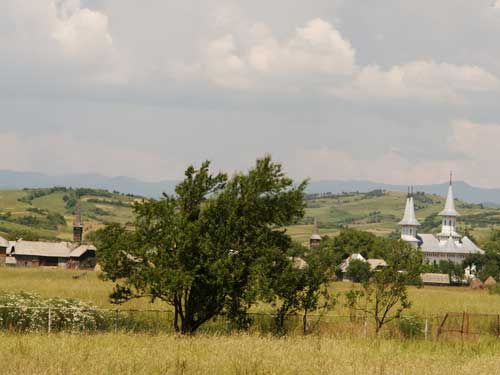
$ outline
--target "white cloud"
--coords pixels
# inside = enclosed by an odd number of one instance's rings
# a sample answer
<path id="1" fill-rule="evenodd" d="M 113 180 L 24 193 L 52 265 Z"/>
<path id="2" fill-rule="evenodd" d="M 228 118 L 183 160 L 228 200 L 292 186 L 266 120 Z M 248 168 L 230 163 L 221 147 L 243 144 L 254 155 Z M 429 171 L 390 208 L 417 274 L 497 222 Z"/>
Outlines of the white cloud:
<path id="1" fill-rule="evenodd" d="M 51 74 L 60 73 L 59 79 L 67 72 L 76 81 L 119 82 L 125 80 L 125 69 L 115 47 L 109 30 L 108 17 L 103 13 L 82 7 L 80 0 L 5 0 L 0 9 L 5 25 L 3 30 L 4 38 L 0 38 L 0 51 L 6 58 L 1 64 L 9 64 L 14 68 L 24 67 L 31 70 L 29 74 Z"/>
<path id="2" fill-rule="evenodd" d="M 222 36 L 208 41 L 203 48 L 198 61 L 177 72 L 182 79 L 188 77 L 184 72 L 197 73 L 193 76 L 198 80 L 205 79 L 218 86 L 239 90 L 255 90 L 299 92 L 312 89 L 318 92 L 329 92 L 338 97 L 350 100 L 390 100 L 395 99 L 434 102 L 458 102 L 464 99 L 464 93 L 499 90 L 499 79 L 479 66 L 469 65 L 459 65 L 443 62 L 418 60 L 399 65 L 395 65 L 385 70 L 376 64 L 364 66 L 359 65 L 356 61 L 356 52 L 354 48 L 332 24 L 318 18 L 307 22 L 305 26 L 297 28 L 292 36 L 285 40 L 278 40 L 266 24 L 256 23 L 239 32 L 228 32 Z"/>
<path id="3" fill-rule="evenodd" d="M 456 65 L 445 63 L 437 63 L 433 61 L 417 61 L 392 67 L 386 71 L 375 65 L 364 67 L 349 86 L 332 89 L 333 93 L 340 97 L 352 99 L 367 99 L 371 100 L 384 99 L 415 99 L 425 101 L 437 101 L 441 102 L 458 101 L 464 92 L 475 92 L 499 90 L 499 81 L 495 76 L 476 66 Z"/>
<path id="4" fill-rule="evenodd" d="M 297 90 L 306 87 L 316 85 L 318 79 L 331 82 L 340 78 L 348 77 L 356 70 L 355 63 L 355 52 L 349 42 L 343 38 L 337 29 L 331 24 L 318 18 L 310 21 L 303 27 L 296 29 L 294 35 L 286 40 L 280 41 L 273 34 L 270 28 L 261 23 L 254 23 L 240 35 L 230 32 L 220 37 L 208 41 L 202 49 L 198 63 L 192 64 L 198 67 L 198 74 L 197 79 L 206 79 L 219 86 L 237 89 Z"/>

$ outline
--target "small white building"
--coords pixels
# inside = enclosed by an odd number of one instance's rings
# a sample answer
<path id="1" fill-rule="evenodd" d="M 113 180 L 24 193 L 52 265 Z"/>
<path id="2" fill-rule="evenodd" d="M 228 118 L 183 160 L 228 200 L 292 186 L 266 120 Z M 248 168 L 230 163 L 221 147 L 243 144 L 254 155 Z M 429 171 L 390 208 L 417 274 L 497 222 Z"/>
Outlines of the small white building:
<path id="1" fill-rule="evenodd" d="M 349 266 L 352 261 L 357 260 L 368 263 L 372 272 L 380 269 L 387 266 L 387 263 L 382 259 L 374 259 L 376 258 L 365 259 L 362 255 L 358 253 L 354 253 L 344 260 L 339 267 L 343 275 L 343 281 L 351 281 L 345 276 L 348 270 Z"/>
<path id="2" fill-rule="evenodd" d="M 467 256 L 475 253 L 484 254 L 484 251 L 475 244 L 466 236 L 460 236 L 456 230 L 456 222 L 459 215 L 455 208 L 452 184 L 451 177 L 444 209 L 439 214 L 442 218 L 442 224 L 440 233 L 436 235 L 430 234 L 418 233 L 418 228 L 420 224 L 415 215 L 414 204 L 412 193 L 408 195 L 403 219 L 399 223 L 401 230 L 401 239 L 420 249 L 429 263 L 438 263 L 443 260 L 450 261 L 457 263 L 462 263 Z"/>

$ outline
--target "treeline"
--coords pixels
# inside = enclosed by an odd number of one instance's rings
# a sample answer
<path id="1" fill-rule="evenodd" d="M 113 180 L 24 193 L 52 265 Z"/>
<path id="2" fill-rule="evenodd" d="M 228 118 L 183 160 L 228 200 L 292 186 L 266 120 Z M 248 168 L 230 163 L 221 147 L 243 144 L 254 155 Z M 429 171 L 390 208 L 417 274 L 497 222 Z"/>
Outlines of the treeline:
<path id="1" fill-rule="evenodd" d="M 65 218 L 61 214 L 38 209 L 34 209 L 31 211 L 39 214 L 39 216 L 31 215 L 16 216 L 9 212 L 0 214 L 0 220 L 41 229 L 53 230 L 57 230 L 59 226 L 66 226 L 67 224 Z"/>

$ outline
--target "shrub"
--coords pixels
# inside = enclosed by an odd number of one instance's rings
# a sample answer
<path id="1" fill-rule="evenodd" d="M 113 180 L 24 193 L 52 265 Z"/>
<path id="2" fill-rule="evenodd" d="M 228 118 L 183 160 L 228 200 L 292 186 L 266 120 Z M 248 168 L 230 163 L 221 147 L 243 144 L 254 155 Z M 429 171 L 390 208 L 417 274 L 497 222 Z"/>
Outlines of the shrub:
<path id="1" fill-rule="evenodd" d="M 423 336 L 424 324 L 423 320 L 414 315 L 406 315 L 400 317 L 398 321 L 399 329 L 400 333 L 406 338 L 415 338 Z"/>
<path id="2" fill-rule="evenodd" d="M 44 300 L 36 295 L 27 293 L 14 294 L 6 293 L 0 293 L 0 328 L 5 329 L 22 332 L 28 332 L 47 331 L 49 323 L 49 312 L 50 310 L 51 329 L 55 331 L 92 331 L 103 329 L 106 324 L 106 316 L 94 307 L 90 305 L 77 300 L 69 299 L 55 298 Z"/>

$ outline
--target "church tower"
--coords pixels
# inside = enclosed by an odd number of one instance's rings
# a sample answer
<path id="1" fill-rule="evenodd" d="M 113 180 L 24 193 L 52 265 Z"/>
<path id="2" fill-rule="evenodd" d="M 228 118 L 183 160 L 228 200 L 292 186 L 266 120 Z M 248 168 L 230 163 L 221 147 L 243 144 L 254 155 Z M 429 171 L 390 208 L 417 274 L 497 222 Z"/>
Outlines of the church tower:
<path id="1" fill-rule="evenodd" d="M 322 239 L 320 235 L 319 234 L 319 227 L 318 222 L 316 217 L 315 216 L 314 221 L 313 232 L 310 238 L 309 243 L 310 248 L 315 248 L 319 247 Z"/>
<path id="2" fill-rule="evenodd" d="M 404 214 L 403 219 L 398 223 L 401 228 L 401 239 L 414 245 L 415 247 L 418 246 L 419 241 L 417 237 L 417 229 L 420 224 L 416 218 L 414 206 L 413 191 L 412 189 L 411 193 L 409 188 L 408 192 Z"/>
<path id="3" fill-rule="evenodd" d="M 460 239 L 460 235 L 456 231 L 456 221 L 459 214 L 455 208 L 453 191 L 452 184 L 452 175 L 450 172 L 450 178 L 448 191 L 445 206 L 443 210 L 439 214 L 442 218 L 442 227 L 441 232 L 436 236 L 441 240 L 447 240 L 450 236 L 454 239 Z"/>
<path id="4" fill-rule="evenodd" d="M 81 216 L 80 202 L 78 202 L 76 207 L 75 214 L 75 221 L 73 225 L 73 242 L 81 244 L 83 239 L 83 226 Z"/>

